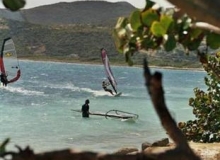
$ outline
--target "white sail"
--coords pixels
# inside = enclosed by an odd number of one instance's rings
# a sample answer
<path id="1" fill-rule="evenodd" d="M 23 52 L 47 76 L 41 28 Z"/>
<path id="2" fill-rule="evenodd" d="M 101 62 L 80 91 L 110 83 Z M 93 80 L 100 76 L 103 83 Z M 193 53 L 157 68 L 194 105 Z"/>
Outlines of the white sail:
<path id="1" fill-rule="evenodd" d="M 0 62 L 0 67 L 1 73 L 6 75 L 7 77 L 8 83 L 11 83 L 17 81 L 20 77 L 21 72 L 20 71 L 19 63 L 17 57 L 17 55 L 14 43 L 12 39 L 11 38 L 8 38 L 4 39 L 1 51 Z"/>

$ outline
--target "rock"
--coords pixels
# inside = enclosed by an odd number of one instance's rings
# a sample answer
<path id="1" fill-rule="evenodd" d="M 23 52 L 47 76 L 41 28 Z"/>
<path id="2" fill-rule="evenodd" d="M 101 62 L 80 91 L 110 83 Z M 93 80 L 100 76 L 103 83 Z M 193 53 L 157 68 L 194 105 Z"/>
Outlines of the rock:
<path id="1" fill-rule="evenodd" d="M 139 151 L 133 151 L 135 152 L 131 152 L 126 155 L 135 155 L 139 153 Z"/>
<path id="2" fill-rule="evenodd" d="M 158 141 L 156 141 L 150 146 L 154 147 L 159 146 L 161 147 L 166 146 L 169 144 L 169 139 L 168 138 L 164 138 Z"/>
<path id="3" fill-rule="evenodd" d="M 149 153 L 154 154 L 161 153 L 171 149 L 175 148 L 175 146 L 167 146 L 165 147 L 150 147 L 146 148 L 143 152 L 145 153 Z"/>
<path id="4" fill-rule="evenodd" d="M 138 149 L 136 148 L 123 148 L 119 150 L 114 153 L 115 154 L 120 155 L 124 155 L 129 154 L 134 152 L 138 152 Z"/>
<path id="5" fill-rule="evenodd" d="M 143 144 L 142 142 L 142 151 L 143 151 L 147 148 L 151 146 L 152 144 L 148 142 L 144 142 Z"/>

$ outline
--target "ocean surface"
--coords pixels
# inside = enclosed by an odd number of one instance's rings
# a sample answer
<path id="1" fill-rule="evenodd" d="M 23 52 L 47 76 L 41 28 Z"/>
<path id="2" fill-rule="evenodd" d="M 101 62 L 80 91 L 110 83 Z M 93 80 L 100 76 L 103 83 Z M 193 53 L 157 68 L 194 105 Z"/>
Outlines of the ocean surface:
<path id="1" fill-rule="evenodd" d="M 21 72 L 21 77 L 17 82 L 10 84 L 4 88 L 0 88 L 0 143 L 7 138 L 11 139 L 9 144 L 6 149 L 9 150 L 16 150 L 15 145 L 18 145 L 24 148 L 29 145 L 36 153 L 40 152 L 71 148 L 88 151 L 103 152 L 111 153 L 123 147 L 136 147 L 140 150 L 142 142 L 153 142 L 162 138 L 168 137 L 162 127 L 150 100 L 149 96 L 144 85 L 143 71 L 142 68 L 121 66 L 110 66 L 118 83 L 118 91 L 122 92 L 121 97 L 112 97 L 109 93 L 102 90 L 101 83 L 105 78 L 104 67 L 101 65 L 91 65 L 49 62 L 22 61 L 20 61 Z M 188 99 L 194 96 L 193 89 L 196 87 L 206 89 L 203 78 L 207 73 L 201 71 L 179 70 L 160 69 L 152 68 L 151 72 L 158 71 L 163 72 L 163 80 L 166 103 L 172 115 L 178 122 L 194 119 L 191 108 L 188 104 Z M 71 109 L 80 109 L 86 99 L 90 99 L 90 112 L 106 112 L 113 109 L 134 113 L 139 115 L 139 119 L 134 122 L 129 122 L 97 116 L 92 116 L 88 119 L 82 118 L 80 113 L 71 111 Z"/>

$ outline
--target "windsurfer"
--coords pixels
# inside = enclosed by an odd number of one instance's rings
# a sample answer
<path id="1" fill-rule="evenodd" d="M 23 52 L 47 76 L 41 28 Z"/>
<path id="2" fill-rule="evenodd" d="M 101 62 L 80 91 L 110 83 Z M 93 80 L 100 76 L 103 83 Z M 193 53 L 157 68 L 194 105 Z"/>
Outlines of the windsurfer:
<path id="1" fill-rule="evenodd" d="M 111 89 L 109 89 L 106 87 L 110 84 L 105 81 L 103 81 L 102 84 L 103 89 L 108 92 L 109 92 L 113 95 L 114 95 Z"/>
<path id="2" fill-rule="evenodd" d="M 3 84 L 3 86 L 7 86 L 8 82 L 7 77 L 7 75 L 3 73 L 1 73 L 0 77 L 1 75 L 1 81 Z"/>
<path id="3" fill-rule="evenodd" d="M 81 110 L 82 112 L 82 117 L 87 118 L 89 118 L 89 104 L 90 102 L 88 98 L 87 101 L 86 99 L 84 106 L 83 104 Z"/>

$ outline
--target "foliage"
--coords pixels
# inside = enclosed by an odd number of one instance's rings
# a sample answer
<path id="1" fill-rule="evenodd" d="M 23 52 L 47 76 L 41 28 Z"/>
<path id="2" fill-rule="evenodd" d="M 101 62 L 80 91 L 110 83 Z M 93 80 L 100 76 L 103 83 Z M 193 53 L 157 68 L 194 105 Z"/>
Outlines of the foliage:
<path id="1" fill-rule="evenodd" d="M 8 144 L 10 140 L 8 137 L 7 140 L 6 138 L 2 144 L 0 144 L 0 159 L 2 157 L 3 158 L 6 152 L 6 147 Z"/>
<path id="2" fill-rule="evenodd" d="M 25 6 L 26 2 L 25 0 L 2 0 L 3 3 L 6 8 L 12 11 L 17 11 Z"/>
<path id="3" fill-rule="evenodd" d="M 193 113 L 197 119 L 184 122 L 180 122 L 179 127 L 188 139 L 198 142 L 220 142 L 220 91 L 220 52 L 213 57 L 206 52 L 201 54 L 199 51 L 199 47 L 205 42 L 206 47 L 213 50 L 220 48 L 220 35 L 215 33 L 210 30 L 206 30 L 201 28 L 197 28 L 193 25 L 196 21 L 186 15 L 181 15 L 173 9 L 164 10 L 164 8 L 156 7 L 154 1 L 146 0 L 146 7 L 142 10 L 137 10 L 130 14 L 130 18 L 120 17 L 114 29 L 113 35 L 118 52 L 125 54 L 126 60 L 130 66 L 133 64 L 131 58 L 138 51 L 148 51 L 162 49 L 168 52 L 172 51 L 176 48 L 178 44 L 182 46 L 187 54 L 193 51 L 198 51 L 201 62 L 209 77 L 205 77 L 205 84 L 208 86 L 207 93 L 198 88 L 194 88 L 195 98 L 190 98 L 189 105 L 193 107 Z"/>
<path id="4" fill-rule="evenodd" d="M 203 57 L 203 59 L 207 59 L 207 60 L 203 65 L 204 68 L 207 73 L 207 77 L 204 78 L 205 83 L 208 88 L 206 92 L 198 88 L 194 89 L 195 98 L 190 98 L 189 100 L 189 104 L 193 109 L 193 114 L 194 114 L 196 118 L 193 122 L 192 120 L 185 122 L 181 122 L 179 123 L 179 127 L 183 132 L 186 136 L 188 140 L 192 140 L 196 142 L 220 142 L 220 116 L 219 118 L 220 110 L 220 52 L 215 55 L 216 56 Z"/>
<path id="5" fill-rule="evenodd" d="M 124 55 L 118 54 L 115 48 L 113 40 L 111 36 L 112 27 L 102 27 L 90 25 L 45 25 L 31 24 L 26 22 L 22 22 L 10 20 L 0 20 L 0 25 L 5 27 L 0 30 L 0 39 L 11 36 L 16 44 L 16 48 L 19 58 L 22 58 L 36 60 L 47 60 L 69 62 L 76 62 L 101 63 L 99 51 L 99 48 L 105 47 L 111 57 L 111 63 L 114 64 L 127 65 L 124 59 Z M 157 54 L 148 55 L 149 63 L 152 66 L 169 66 L 183 68 L 189 67 L 194 68 L 201 68 L 201 64 L 199 63 L 195 54 L 190 54 L 189 56 L 185 56 L 182 48 L 177 47 L 171 54 L 171 52 L 165 56 L 162 51 L 157 51 Z M 143 61 L 144 54 L 136 54 L 133 58 L 134 65 L 141 65 Z"/>
<path id="6" fill-rule="evenodd" d="M 220 47 L 220 41 L 218 41 L 220 35 L 214 33 L 203 29 L 192 27 L 192 25 L 196 21 L 186 15 L 179 15 L 178 11 L 174 9 L 164 9 L 155 5 L 155 3 L 149 0 L 146 0 L 146 7 L 142 10 L 136 10 L 128 17 L 120 17 L 117 22 L 113 34 L 115 42 L 118 52 L 124 53 L 128 63 L 132 65 L 131 57 L 133 56 L 135 52 L 143 50 L 147 51 L 152 50 L 158 50 L 160 47 L 166 51 L 171 51 L 175 49 L 178 43 L 183 46 L 187 54 L 191 51 L 195 51 L 202 44 L 203 40 L 206 40 L 206 45 L 212 49 L 216 49 Z"/>
<path id="7" fill-rule="evenodd" d="M 16 145 L 14 146 L 19 150 L 17 151 L 6 151 L 6 147 L 10 141 L 9 137 L 8 139 L 7 137 L 1 145 L 0 143 L 0 159 L 8 160 L 11 159 L 32 159 L 33 157 L 34 153 L 32 149 L 28 146 L 26 148 L 22 149 L 20 146 Z M 17 157 L 21 156 L 20 157 L 20 158 Z M 31 156 L 32 158 L 30 158 Z"/>

